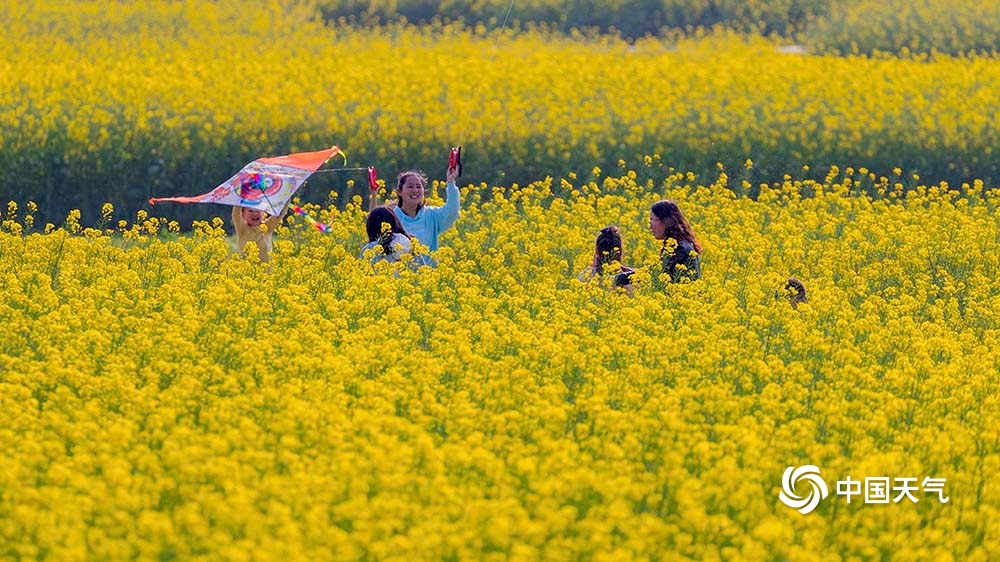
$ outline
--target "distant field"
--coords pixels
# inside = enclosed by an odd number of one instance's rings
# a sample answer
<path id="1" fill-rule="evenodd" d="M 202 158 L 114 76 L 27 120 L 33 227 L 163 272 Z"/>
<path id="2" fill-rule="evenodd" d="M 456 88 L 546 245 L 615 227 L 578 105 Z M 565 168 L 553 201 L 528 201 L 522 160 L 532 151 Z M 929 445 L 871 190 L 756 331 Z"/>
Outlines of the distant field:
<path id="1" fill-rule="evenodd" d="M 845 54 L 883 52 L 941 53 L 961 56 L 971 51 L 996 53 L 1000 48 L 1000 0 L 691 0 L 484 0 L 460 3 L 449 0 L 378 0 L 367 2 L 352 0 L 317 0 L 316 4 L 324 18 L 332 22 L 348 21 L 355 23 L 462 21 L 468 24 L 496 25 L 506 18 L 514 25 L 526 27 L 541 26 L 567 33 L 577 29 L 611 32 L 633 39 L 645 36 L 665 36 L 716 27 L 747 33 L 778 37 L 785 41 L 806 44 L 813 51 Z"/>
<path id="2" fill-rule="evenodd" d="M 631 44 L 608 38 L 576 39 L 530 32 L 497 37 L 497 26 L 471 31 L 450 27 L 330 28 L 314 22 L 313 12 L 266 4 L 255 9 L 196 3 L 82 3 L 27 8 L 17 2 L 2 5 L 7 40 L 0 44 L 0 165 L 17 176 L 0 191 L 0 199 L 38 203 L 40 220 L 60 225 L 71 209 L 80 209 L 85 223 L 94 223 L 104 201 L 132 215 L 152 196 L 201 193 L 215 186 L 252 158 L 341 145 L 354 165 L 376 165 L 390 181 L 399 170 L 417 165 L 440 177 L 449 146 L 464 144 L 468 182 L 507 185 L 616 165 L 620 159 L 637 166 L 648 155 L 658 155 L 668 168 L 695 172 L 703 182 L 716 176 L 718 163 L 751 185 L 804 173 L 820 179 L 833 165 L 863 167 L 890 179 L 898 167 L 909 189 L 913 172 L 927 182 L 948 181 L 954 186 L 980 178 L 990 187 L 1000 180 L 994 150 L 1000 143 L 1000 63 L 992 57 L 912 59 L 785 55 L 766 39 L 719 34 L 674 41 L 648 40 Z M 352 193 L 350 173 L 318 175 L 302 194 L 309 200 L 323 203 L 332 189 L 342 205 Z M 193 219 L 210 217 L 208 208 L 175 208 L 170 211 L 186 231 Z"/>

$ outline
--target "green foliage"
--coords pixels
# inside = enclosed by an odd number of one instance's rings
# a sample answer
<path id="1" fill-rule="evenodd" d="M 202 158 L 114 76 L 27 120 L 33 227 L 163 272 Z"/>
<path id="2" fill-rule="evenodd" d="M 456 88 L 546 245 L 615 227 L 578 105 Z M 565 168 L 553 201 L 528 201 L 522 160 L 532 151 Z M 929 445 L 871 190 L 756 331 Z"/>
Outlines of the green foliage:
<path id="1" fill-rule="evenodd" d="M 959 56 L 974 52 L 1000 52 L 1000 0 L 857 0 L 837 3 L 826 17 L 818 19 L 810 28 L 805 40 L 813 50 L 842 54 L 911 53 L 931 54 L 936 53 Z"/>
<path id="2" fill-rule="evenodd" d="M 527 0 L 511 2 L 507 0 L 484 0 L 476 2 L 456 2 L 452 0 L 376 0 L 372 2 L 360 2 L 356 0 L 318 0 L 317 5 L 325 20 L 332 22 L 343 21 L 355 24 L 382 24 L 401 21 L 427 23 L 438 20 L 449 21 L 461 20 L 468 24 L 495 25 L 502 21 L 511 7 L 511 21 L 524 26 L 541 26 L 564 32 L 575 30 L 593 29 L 603 32 L 615 31 L 627 38 L 662 35 L 666 30 L 680 30 L 721 26 L 731 29 L 789 36 L 803 29 L 809 20 L 827 12 L 829 0 Z"/>

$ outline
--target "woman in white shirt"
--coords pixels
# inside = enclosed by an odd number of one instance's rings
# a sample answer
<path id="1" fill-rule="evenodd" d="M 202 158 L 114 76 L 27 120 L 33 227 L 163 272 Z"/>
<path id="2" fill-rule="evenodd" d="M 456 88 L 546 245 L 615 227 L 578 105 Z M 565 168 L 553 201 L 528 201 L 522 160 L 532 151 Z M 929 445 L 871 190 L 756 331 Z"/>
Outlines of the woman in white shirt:
<path id="1" fill-rule="evenodd" d="M 406 232 L 395 213 L 388 206 L 378 206 L 370 211 L 366 223 L 366 229 L 369 241 L 361 251 L 361 257 L 370 256 L 373 265 L 384 260 L 391 263 L 409 259 L 414 265 L 422 265 L 424 260 L 412 255 L 412 248 L 411 235 Z"/>

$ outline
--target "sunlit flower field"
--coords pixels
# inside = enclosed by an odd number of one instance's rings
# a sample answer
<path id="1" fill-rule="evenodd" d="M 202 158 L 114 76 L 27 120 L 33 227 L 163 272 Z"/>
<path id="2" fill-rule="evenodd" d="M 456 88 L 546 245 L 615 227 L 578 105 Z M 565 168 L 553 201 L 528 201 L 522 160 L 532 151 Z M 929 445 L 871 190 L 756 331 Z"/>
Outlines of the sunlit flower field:
<path id="1" fill-rule="evenodd" d="M 0 0 L 0 166 L 7 172 L 0 203 L 0 560 L 561 561 L 650 560 L 999 560 L 1000 545 L 1000 200 L 995 147 L 1000 146 L 1000 58 L 978 52 L 995 40 L 993 0 L 973 6 L 926 2 L 888 11 L 867 1 L 828 20 L 809 55 L 787 51 L 772 39 L 710 31 L 630 41 L 609 37 L 446 23 L 369 29 L 320 20 L 316 1 L 147 2 Z M 343 147 L 353 167 L 377 166 L 383 179 L 413 165 L 431 173 L 431 204 L 440 204 L 447 148 L 463 144 L 462 217 L 442 238 L 437 267 L 416 269 L 361 259 L 366 204 L 359 170 L 321 171 L 299 192 L 299 203 L 332 230 L 323 234 L 297 215 L 283 220 L 268 264 L 236 253 L 228 206 L 147 204 L 149 198 L 207 192 L 253 158 L 328 148 Z M 663 197 L 677 200 L 703 244 L 701 280 L 673 285 L 658 273 L 660 247 L 649 230 L 649 207 Z M 595 236 L 605 225 L 619 226 L 635 287 L 630 293 L 577 277 L 591 261 Z M 851 485 L 886 478 L 888 498 L 851 495 Z M 809 301 L 792 306 L 786 284 L 791 276 L 805 283 Z M 818 500 L 802 514 L 781 493 Z M 754 0 L 743 7 L 764 17 L 777 3 Z M 786 468 L 817 469 L 789 486 Z"/>
<path id="2" fill-rule="evenodd" d="M 133 216 L 105 206 L 100 223 L 82 225 L 74 213 L 60 227 L 35 224 L 28 204 L 6 206 L 0 237 L 0 421 L 0 557 L 18 560 L 872 560 L 996 560 L 1000 552 L 1000 445 L 997 372 L 1000 368 L 1000 199 L 980 186 L 941 186 L 836 168 L 821 182 L 794 180 L 762 188 L 760 198 L 735 197 L 725 172 L 703 183 L 669 170 L 654 180 L 652 158 L 643 165 L 547 179 L 524 186 L 462 185 L 462 218 L 442 237 L 438 268 L 375 270 L 356 255 L 365 241 L 361 199 L 344 207 L 308 207 L 334 230 L 325 235 L 292 216 L 275 233 L 275 252 L 269 265 L 233 254 L 224 221 L 198 222 L 190 234 L 175 234 L 170 217 Z M 655 274 L 658 247 L 648 230 L 648 208 L 662 196 L 678 200 L 704 244 L 701 281 L 665 286 Z M 578 281 L 599 229 L 612 223 L 622 229 L 626 263 L 638 269 L 634 296 Z M 835 480 L 877 477 L 946 479 L 943 497 L 916 489 L 914 498 L 877 506 L 835 494 Z M 831 494 L 805 516 L 779 501 L 785 467 L 813 464 L 821 470 Z M 810 301 L 792 309 L 783 288 L 789 275 L 806 283 Z"/>
<path id="3" fill-rule="evenodd" d="M 353 165 L 374 165 L 387 172 L 442 161 L 449 146 L 464 145 L 471 182 L 505 185 L 640 160 L 645 154 L 660 154 L 671 166 L 705 175 L 720 161 L 732 168 L 751 158 L 753 183 L 780 181 L 785 173 L 802 175 L 803 164 L 822 171 L 833 165 L 865 167 L 887 176 L 894 167 L 955 184 L 980 178 L 992 185 L 1000 183 L 995 147 L 1000 144 L 1000 60 L 995 56 L 903 58 L 788 54 L 766 38 L 709 33 L 676 40 L 645 39 L 629 43 L 609 37 L 560 36 L 531 31 L 501 33 L 500 24 L 464 29 L 457 26 L 361 28 L 318 23 L 311 12 L 282 2 L 28 2 L 0 0 L 6 40 L 0 42 L 0 169 L 14 171 L 18 179 L 0 188 L 0 200 L 36 201 L 47 222 L 55 222 L 75 208 L 91 223 L 104 201 L 134 213 L 148 198 L 205 192 L 253 158 L 322 149 L 336 143 L 345 148 Z M 178 209 L 185 229 L 195 218 L 196 209 Z M 885 34 L 879 27 L 865 37 Z"/>

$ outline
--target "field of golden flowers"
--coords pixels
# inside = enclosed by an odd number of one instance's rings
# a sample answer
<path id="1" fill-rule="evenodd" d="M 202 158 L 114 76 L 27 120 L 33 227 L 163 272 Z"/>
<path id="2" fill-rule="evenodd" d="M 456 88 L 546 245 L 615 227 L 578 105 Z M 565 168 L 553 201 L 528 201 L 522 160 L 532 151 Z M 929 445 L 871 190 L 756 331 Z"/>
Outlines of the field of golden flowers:
<path id="1" fill-rule="evenodd" d="M 0 326 L 0 446 L 0 557 L 24 560 L 677 560 L 992 560 L 1000 556 L 1000 408 L 1000 323 L 1000 198 L 977 187 L 918 186 L 904 193 L 902 182 L 856 170 L 832 170 L 822 182 L 792 179 L 762 189 L 759 200 L 734 196 L 726 173 L 702 184 L 675 172 L 654 185 L 637 180 L 642 172 L 622 168 L 504 188 L 462 185 L 462 218 L 442 239 L 439 268 L 376 273 L 356 255 L 364 241 L 361 202 L 309 210 L 334 228 L 324 235 L 292 217 L 278 230 L 271 268 L 232 254 L 222 220 L 197 223 L 191 236 L 172 235 L 170 220 L 105 209 L 101 225 L 81 225 L 77 214 L 44 235 L 26 206 L 8 205 L 0 238 Z M 639 268 L 656 263 L 658 249 L 647 230 L 648 206 L 663 195 L 679 200 L 704 244 L 702 281 L 658 289 L 649 269 L 640 271 L 634 297 L 577 282 L 599 227 L 616 223 L 625 235 L 626 262 Z M 876 506 L 835 494 L 836 479 L 943 477 L 946 502 L 922 490 L 899 502 Z M 818 465 L 831 494 L 806 516 L 778 502 L 786 466 Z M 781 292 L 789 274 L 806 282 L 811 300 L 793 310 Z"/>
<path id="2" fill-rule="evenodd" d="M 976 560 L 1000 559 L 1000 318 L 1000 229 L 995 150 L 1000 136 L 1000 64 L 994 56 L 801 56 L 781 52 L 771 40 L 715 32 L 669 41 L 552 35 L 531 30 L 500 37 L 495 26 L 367 29 L 324 25 L 304 2 L 23 2 L 0 0 L 0 166 L 9 173 L 0 197 L 0 559 L 25 560 Z M 342 145 L 354 165 L 376 164 L 384 178 L 415 164 L 439 177 L 449 145 L 465 145 L 461 219 L 442 239 L 437 269 L 377 271 L 357 256 L 364 242 L 364 210 L 350 174 L 317 174 L 300 193 L 311 214 L 333 227 L 324 235 L 292 216 L 279 228 L 270 265 L 233 254 L 226 208 L 144 204 L 149 197 L 207 192 L 252 158 L 331 146 Z M 665 287 L 654 273 L 659 251 L 647 229 L 649 206 L 663 196 L 677 199 L 703 242 L 703 280 Z M 599 229 L 613 223 L 625 233 L 625 262 L 638 268 L 634 297 L 577 281 Z M 805 515 L 779 501 L 785 468 L 817 465 L 830 495 Z M 914 498 L 878 505 L 837 494 L 839 480 L 915 478 Z M 810 301 L 792 309 L 782 288 L 790 275 L 805 281 Z M 881 12 L 869 35 L 877 46 L 894 39 L 876 27 L 895 16 Z M 920 487 L 925 478 L 944 479 L 942 496 Z M 865 23 L 851 12 L 827 31 Z"/>
<path id="3" fill-rule="evenodd" d="M 7 41 L 0 42 L 0 166 L 18 177 L 4 186 L 0 199 L 38 203 L 45 222 L 60 222 L 72 208 L 80 210 L 86 223 L 95 223 L 104 201 L 133 214 L 151 197 L 205 192 L 254 158 L 341 145 L 354 165 L 375 165 L 388 174 L 412 166 L 441 166 L 449 146 L 464 144 L 470 182 L 503 185 L 615 166 L 620 158 L 637 165 L 645 154 L 657 154 L 677 169 L 694 171 L 706 181 L 718 161 L 733 169 L 752 159 L 751 183 L 781 181 L 783 174 L 853 165 L 888 176 L 894 167 L 956 185 L 979 177 L 991 186 L 1000 182 L 994 148 L 1000 144 L 1000 61 L 991 56 L 902 58 L 787 54 L 765 38 L 710 33 L 674 41 L 651 39 L 628 42 L 608 37 L 585 38 L 526 31 L 501 35 L 497 25 L 463 29 L 457 26 L 362 28 L 323 24 L 309 11 L 280 2 L 78 2 L 31 4 L 9 0 L 0 3 Z M 199 208 L 175 210 L 184 230 L 195 219 L 211 218 Z M 341 182 L 327 184 L 323 192 L 335 188 L 349 200 Z"/>

